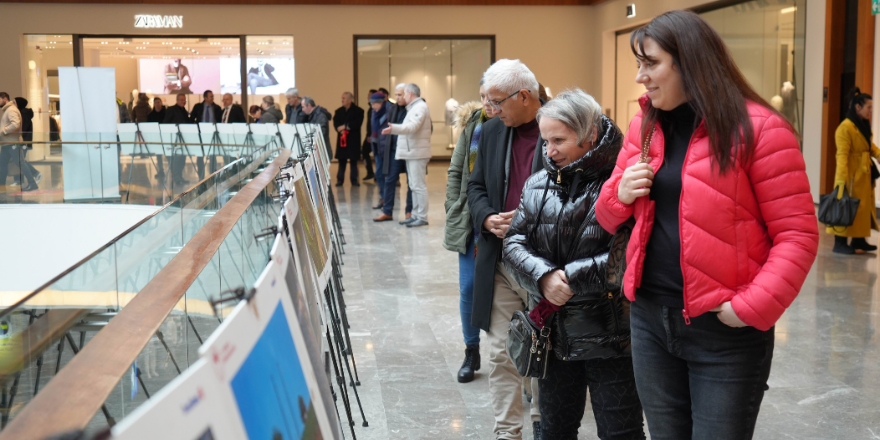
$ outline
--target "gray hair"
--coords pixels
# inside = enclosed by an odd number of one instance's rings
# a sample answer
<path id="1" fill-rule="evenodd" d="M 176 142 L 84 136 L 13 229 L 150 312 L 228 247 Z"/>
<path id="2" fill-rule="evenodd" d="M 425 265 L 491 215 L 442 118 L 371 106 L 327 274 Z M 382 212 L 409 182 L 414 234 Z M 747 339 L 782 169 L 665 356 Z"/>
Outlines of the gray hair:
<path id="1" fill-rule="evenodd" d="M 269 95 L 265 96 L 262 99 L 263 102 L 270 106 L 274 106 L 274 100 L 273 96 Z"/>
<path id="2" fill-rule="evenodd" d="M 577 134 L 577 144 L 581 145 L 597 133 L 602 123 L 602 109 L 593 97 L 578 88 L 564 90 L 557 94 L 555 98 L 547 102 L 537 113 L 537 120 L 539 124 L 542 118 L 548 118 L 558 120 Z"/>
<path id="3" fill-rule="evenodd" d="M 405 85 L 405 92 L 409 92 L 418 97 L 420 97 L 420 90 L 419 86 L 414 83 L 410 83 Z"/>
<path id="4" fill-rule="evenodd" d="M 311 107 L 315 107 L 316 105 L 315 101 L 310 97 L 308 96 L 304 96 L 306 97 L 302 97 L 302 105 L 305 106 L 307 105 Z"/>
<path id="5" fill-rule="evenodd" d="M 406 83 L 399 83 L 395 88 L 395 90 L 398 90 L 405 89 L 407 85 Z"/>
<path id="6" fill-rule="evenodd" d="M 297 88 L 289 88 L 285 93 L 286 96 L 289 97 L 295 96 L 299 96 L 299 93 Z"/>
<path id="7" fill-rule="evenodd" d="M 348 96 L 349 98 L 354 99 L 354 95 L 350 92 L 347 92 L 347 91 L 343 93 L 344 96 Z"/>
<path id="8" fill-rule="evenodd" d="M 520 60 L 501 59 L 490 66 L 483 76 L 484 85 L 487 90 L 494 88 L 505 94 L 512 94 L 524 89 L 527 90 L 536 98 L 538 97 L 538 90 L 539 86 L 535 76 Z"/>

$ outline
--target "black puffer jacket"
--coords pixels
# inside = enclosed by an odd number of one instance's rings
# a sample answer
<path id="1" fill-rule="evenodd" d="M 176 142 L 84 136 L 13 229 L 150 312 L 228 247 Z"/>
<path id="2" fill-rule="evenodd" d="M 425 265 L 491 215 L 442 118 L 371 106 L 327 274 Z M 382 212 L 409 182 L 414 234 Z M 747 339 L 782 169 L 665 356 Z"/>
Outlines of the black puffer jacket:
<path id="1" fill-rule="evenodd" d="M 620 292 L 628 231 L 624 227 L 614 237 L 600 226 L 595 216 L 595 204 L 603 184 L 611 175 L 622 144 L 622 133 L 611 120 L 603 116 L 598 145 L 581 158 L 560 170 L 547 156 L 546 146 L 544 150 L 544 169 L 528 178 L 523 191 L 522 198 L 504 242 L 503 255 L 506 266 L 520 284 L 540 301 L 538 280 L 544 275 L 559 269 L 564 270 L 574 295 L 552 319 L 551 341 L 558 358 L 564 360 L 580 360 L 628 355 L 630 342 L 629 303 Z"/>

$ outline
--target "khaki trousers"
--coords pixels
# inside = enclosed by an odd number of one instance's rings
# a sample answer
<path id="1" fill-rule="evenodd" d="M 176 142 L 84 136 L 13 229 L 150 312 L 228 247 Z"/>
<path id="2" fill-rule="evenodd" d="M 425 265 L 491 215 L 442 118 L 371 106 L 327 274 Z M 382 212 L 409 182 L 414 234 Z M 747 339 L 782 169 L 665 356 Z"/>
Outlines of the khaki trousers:
<path id="1" fill-rule="evenodd" d="M 522 392 L 524 382 L 507 354 L 506 346 L 509 324 L 514 312 L 518 310 L 525 310 L 528 303 L 527 291 L 519 286 L 499 260 L 495 270 L 494 293 L 490 322 L 490 327 L 487 336 L 489 347 L 489 388 L 493 400 L 492 404 L 495 416 L 494 430 L 497 439 L 522 440 L 523 415 Z M 530 381 L 532 397 L 530 416 L 532 422 L 540 421 L 538 386 L 538 380 Z"/>

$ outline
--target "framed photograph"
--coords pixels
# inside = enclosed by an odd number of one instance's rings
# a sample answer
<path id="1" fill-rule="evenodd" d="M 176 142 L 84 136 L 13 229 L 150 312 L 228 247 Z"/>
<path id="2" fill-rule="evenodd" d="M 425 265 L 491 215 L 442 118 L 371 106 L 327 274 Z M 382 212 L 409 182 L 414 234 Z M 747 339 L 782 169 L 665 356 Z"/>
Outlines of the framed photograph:
<path id="1" fill-rule="evenodd" d="M 297 268 L 300 276 L 302 290 L 307 300 L 311 325 L 315 334 L 323 334 L 325 325 L 324 316 L 324 306 L 323 289 L 319 289 L 318 277 L 309 255 L 310 251 L 306 239 L 306 232 L 302 220 L 299 215 L 299 209 L 296 197 L 290 197 L 284 204 L 284 216 L 293 252 L 293 261 Z"/>
<path id="2" fill-rule="evenodd" d="M 317 275 L 319 291 L 322 292 L 327 285 L 331 269 L 328 250 L 330 249 L 329 234 L 326 230 L 326 218 L 322 213 L 318 213 L 303 173 L 302 163 L 295 165 L 293 185 L 293 196 L 297 201 L 299 214 L 305 234 L 305 239 L 309 250 L 308 254 Z"/>

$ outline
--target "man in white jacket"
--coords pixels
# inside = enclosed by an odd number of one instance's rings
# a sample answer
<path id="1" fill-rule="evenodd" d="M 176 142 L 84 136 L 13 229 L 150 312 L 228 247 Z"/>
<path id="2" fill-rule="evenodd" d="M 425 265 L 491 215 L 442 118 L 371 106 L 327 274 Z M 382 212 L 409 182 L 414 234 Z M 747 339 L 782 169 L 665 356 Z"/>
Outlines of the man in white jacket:
<path id="1" fill-rule="evenodd" d="M 385 135 L 390 134 L 399 135 L 396 151 L 396 160 L 405 160 L 407 169 L 407 181 L 413 195 L 413 206 L 412 215 L 404 224 L 408 227 L 415 227 L 428 225 L 427 217 L 428 211 L 428 196 L 426 180 L 427 165 L 431 157 L 431 150 L 430 146 L 432 130 L 432 122 L 427 104 L 420 96 L 420 88 L 415 84 L 411 83 L 406 85 L 404 94 L 407 104 L 407 115 L 401 124 L 392 124 L 381 133 Z"/>

